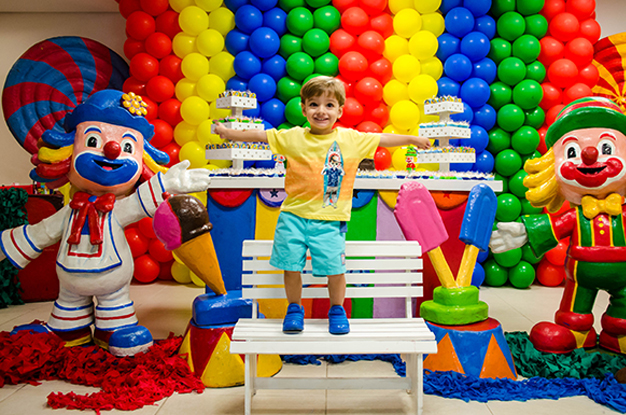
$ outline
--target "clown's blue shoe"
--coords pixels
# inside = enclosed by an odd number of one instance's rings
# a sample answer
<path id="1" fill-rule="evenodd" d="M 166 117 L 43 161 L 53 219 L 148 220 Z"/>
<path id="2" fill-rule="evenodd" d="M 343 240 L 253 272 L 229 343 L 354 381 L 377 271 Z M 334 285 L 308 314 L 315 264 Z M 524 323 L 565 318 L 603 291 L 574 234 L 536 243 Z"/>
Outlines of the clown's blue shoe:
<path id="1" fill-rule="evenodd" d="M 71 347 L 89 344 L 92 340 L 92 335 L 90 326 L 78 329 L 62 331 L 53 329 L 44 323 L 34 323 L 17 326 L 11 331 L 12 336 L 23 331 L 30 331 L 31 333 L 38 334 L 44 333 L 45 334 L 55 335 L 65 342 L 65 347 Z"/>
<path id="2" fill-rule="evenodd" d="M 96 329 L 94 337 L 94 341 L 101 347 L 107 350 L 112 354 L 119 357 L 129 356 L 133 356 L 139 353 L 146 352 L 153 344 L 153 339 L 151 334 L 147 328 L 138 325 L 119 329 L 114 331 L 108 331 Z"/>

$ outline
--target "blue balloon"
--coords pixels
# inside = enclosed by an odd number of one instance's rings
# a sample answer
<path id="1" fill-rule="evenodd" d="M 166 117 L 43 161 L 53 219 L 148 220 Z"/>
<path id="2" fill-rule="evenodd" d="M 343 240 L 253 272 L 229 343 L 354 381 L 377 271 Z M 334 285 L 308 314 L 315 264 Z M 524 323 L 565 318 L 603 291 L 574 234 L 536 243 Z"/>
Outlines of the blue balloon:
<path id="1" fill-rule="evenodd" d="M 276 83 L 282 78 L 287 76 L 286 67 L 286 62 L 284 58 L 280 55 L 276 55 L 272 57 L 263 61 L 262 72 L 270 75 Z"/>
<path id="2" fill-rule="evenodd" d="M 286 121 L 284 113 L 285 105 L 278 99 L 274 98 L 262 104 L 261 109 L 261 116 L 264 120 L 268 122 L 275 128 L 281 124 Z"/>
<path id="3" fill-rule="evenodd" d="M 257 161 L 249 160 L 245 160 L 244 163 L 243 167 L 244 169 L 248 169 L 254 167 L 256 162 Z"/>
<path id="4" fill-rule="evenodd" d="M 468 79 L 472 72 L 473 67 L 471 62 L 469 58 L 462 54 L 453 54 L 445 61 L 444 66 L 445 75 L 450 78 L 458 82 L 462 82 Z"/>
<path id="5" fill-rule="evenodd" d="M 241 52 L 248 50 L 250 36 L 241 32 L 237 29 L 233 29 L 226 35 L 225 40 L 225 44 L 226 48 L 230 54 L 234 56 Z"/>
<path id="6" fill-rule="evenodd" d="M 471 124 L 473 120 L 474 117 L 472 108 L 467 104 L 468 103 L 463 102 L 464 111 L 462 113 L 452 114 L 450 115 L 451 119 L 458 122 L 459 121 L 463 121 L 467 122 Z"/>
<path id="7" fill-rule="evenodd" d="M 475 265 L 473 272 L 471 281 L 471 285 L 475 286 L 476 287 L 480 287 L 483 283 L 485 279 L 485 272 L 483 267 L 478 261 Z"/>
<path id="8" fill-rule="evenodd" d="M 260 10 L 265 12 L 275 7 L 278 2 L 278 0 L 250 0 L 251 4 L 256 7 Z"/>
<path id="9" fill-rule="evenodd" d="M 263 119 L 264 130 L 268 130 L 274 128 L 270 123 L 264 120 Z"/>
<path id="10" fill-rule="evenodd" d="M 272 160 L 257 160 L 255 166 L 256 168 L 261 169 L 271 169 L 275 167 L 276 161 Z M 274 127 L 269 127 L 272 128 Z"/>
<path id="11" fill-rule="evenodd" d="M 451 163 L 450 166 L 450 170 L 452 171 L 463 172 L 470 171 L 475 163 Z"/>
<path id="12" fill-rule="evenodd" d="M 255 108 L 254 108 L 243 110 L 243 115 L 244 115 L 251 118 L 255 118 L 260 117 L 261 111 L 261 107 L 260 109 L 261 104 L 257 103 L 257 107 Z"/>
<path id="13" fill-rule="evenodd" d="M 263 18 L 263 26 L 268 27 L 272 29 L 280 36 L 284 35 L 287 31 L 286 22 L 287 17 L 287 13 L 280 8 L 276 7 L 264 13 Z"/>
<path id="14" fill-rule="evenodd" d="M 495 126 L 497 117 L 497 111 L 493 107 L 488 104 L 486 104 L 478 109 L 474 111 L 474 124 L 479 126 L 483 128 L 488 131 L 492 129 Z"/>
<path id="15" fill-rule="evenodd" d="M 449 11 L 445 16 L 445 26 L 448 32 L 457 37 L 462 38 L 473 30 L 475 23 L 474 17 L 470 11 L 463 7 L 456 7 Z"/>
<path id="16" fill-rule="evenodd" d="M 476 154 L 482 153 L 488 145 L 489 141 L 489 135 L 487 131 L 482 127 L 477 125 L 473 125 L 470 127 L 471 131 L 471 138 L 463 140 L 466 146 L 472 147 L 476 150 Z"/>
<path id="17" fill-rule="evenodd" d="M 479 251 L 477 258 L 477 262 L 482 263 L 488 258 L 489 251 Z"/>
<path id="18" fill-rule="evenodd" d="M 280 37 L 273 29 L 265 27 L 260 27 L 252 32 L 250 36 L 249 43 L 250 50 L 259 58 L 268 58 L 274 56 L 278 51 L 280 47 Z"/>
<path id="19" fill-rule="evenodd" d="M 448 12 L 454 8 L 462 6 L 463 1 L 461 0 L 443 0 L 441 4 L 439 9 L 441 13 L 445 16 Z"/>
<path id="20" fill-rule="evenodd" d="M 438 58 L 443 62 L 449 57 L 454 54 L 459 53 L 460 49 L 460 40 L 456 37 L 448 33 L 444 33 L 438 37 L 438 48 L 436 54 L 437 58 Z"/>
<path id="21" fill-rule="evenodd" d="M 247 4 L 248 4 L 248 0 L 224 0 L 224 4 L 227 8 L 233 12 L 235 12 L 241 7 Z"/>
<path id="22" fill-rule="evenodd" d="M 238 9 L 235 13 L 235 23 L 237 28 L 244 33 L 251 34 L 255 30 L 263 25 L 263 15 L 261 11 L 257 8 L 251 5 L 244 5 Z"/>
<path id="23" fill-rule="evenodd" d="M 452 146 L 456 147 L 463 146 L 462 139 L 449 139 L 448 142 L 449 145 Z"/>
<path id="24" fill-rule="evenodd" d="M 274 97 L 276 90 L 276 83 L 270 75 L 262 73 L 259 73 L 251 78 L 248 83 L 249 89 L 256 94 L 258 101 L 264 102 Z"/>
<path id="25" fill-rule="evenodd" d="M 460 53 L 465 55 L 473 62 L 479 61 L 485 58 L 488 54 L 490 50 L 490 42 L 488 37 L 484 34 L 480 32 L 470 32 L 461 40 L 460 49 Z"/>
<path id="26" fill-rule="evenodd" d="M 438 88 L 438 95 L 443 96 L 459 96 L 460 90 L 460 84 L 453 80 L 447 77 L 443 77 L 437 80 Z"/>
<path id="27" fill-rule="evenodd" d="M 248 85 L 246 81 L 236 76 L 234 76 L 228 80 L 226 84 L 226 90 L 247 91 L 248 89 Z"/>
<path id="28" fill-rule="evenodd" d="M 479 172 L 488 173 L 492 172 L 494 167 L 494 157 L 490 152 L 486 150 L 476 155 L 476 161 L 475 165 L 474 170 Z"/>
<path id="29" fill-rule="evenodd" d="M 497 66 L 494 61 L 489 58 L 485 58 L 477 62 L 473 63 L 473 67 L 471 77 L 474 78 L 479 78 L 484 80 L 489 84 L 493 83 L 496 77 L 497 73 Z"/>
<path id="30" fill-rule="evenodd" d="M 467 8 L 472 13 L 474 17 L 484 16 L 490 9 L 492 5 L 492 0 L 463 0 L 463 7 Z"/>
<path id="31" fill-rule="evenodd" d="M 490 40 L 494 38 L 496 34 L 496 21 L 490 16 L 487 15 L 479 17 L 475 20 L 474 30 L 482 33 L 486 35 Z"/>
<path id="32" fill-rule="evenodd" d="M 248 80 L 261 71 L 261 63 L 259 59 L 252 53 L 247 51 L 243 51 L 236 55 L 233 64 L 234 69 L 237 75 L 241 78 Z"/>
<path id="33" fill-rule="evenodd" d="M 479 78 L 470 78 L 463 83 L 460 90 L 460 96 L 463 102 L 468 104 L 471 108 L 479 108 L 486 104 L 490 97 L 490 87 L 488 83 Z"/>

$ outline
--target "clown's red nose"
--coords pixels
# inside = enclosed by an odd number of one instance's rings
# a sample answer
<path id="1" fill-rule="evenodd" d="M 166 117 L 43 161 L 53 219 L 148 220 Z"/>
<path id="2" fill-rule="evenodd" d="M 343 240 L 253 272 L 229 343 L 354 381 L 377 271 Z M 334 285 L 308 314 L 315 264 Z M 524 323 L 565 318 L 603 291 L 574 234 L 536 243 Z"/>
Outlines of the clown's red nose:
<path id="1" fill-rule="evenodd" d="M 116 159 L 120 154 L 121 152 L 121 148 L 119 143 L 115 141 L 110 141 L 105 144 L 103 151 L 104 150 L 105 157 L 112 160 Z"/>
<path id="2" fill-rule="evenodd" d="M 589 165 L 590 165 L 594 164 L 597 160 L 598 156 L 598 152 L 597 148 L 593 147 L 589 146 L 591 147 L 585 147 L 582 151 L 581 157 L 584 164 Z"/>

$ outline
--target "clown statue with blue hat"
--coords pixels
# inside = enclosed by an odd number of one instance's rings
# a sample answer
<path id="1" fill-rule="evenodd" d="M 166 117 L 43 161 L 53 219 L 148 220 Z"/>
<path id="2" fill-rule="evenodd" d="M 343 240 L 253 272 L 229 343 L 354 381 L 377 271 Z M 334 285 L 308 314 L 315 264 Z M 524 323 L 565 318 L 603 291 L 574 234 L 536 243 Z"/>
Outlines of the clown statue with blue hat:
<path id="1" fill-rule="evenodd" d="M 601 319 L 600 347 L 626 355 L 626 234 L 624 222 L 626 211 L 624 200 L 626 189 L 626 117 L 617 105 L 605 98 L 590 97 L 577 100 L 567 105 L 547 131 L 545 139 L 549 151 L 540 158 L 526 161 L 525 168 L 529 175 L 523 181 L 528 190 L 525 195 L 534 207 L 546 207 L 549 212 L 557 212 L 566 200 L 573 207 L 560 215 L 539 214 L 522 216 L 522 223 L 498 223 L 498 230 L 493 232 L 490 245 L 495 254 L 528 244 L 538 257 L 557 245 L 560 239 L 571 237 L 565 265 L 567 277 L 563 297 L 554 322 L 540 322 L 531 329 L 530 339 L 535 348 L 543 352 L 566 353 L 582 347 L 591 348 L 597 346 L 597 336 L 594 326 L 593 305 L 599 289 L 608 292 L 611 302 Z"/>
<path id="2" fill-rule="evenodd" d="M 18 268 L 23 268 L 40 254 L 45 247 L 60 242 L 56 265 L 61 290 L 46 325 L 30 325 L 17 328 L 54 333 L 71 346 L 94 342 L 117 356 L 129 356 L 147 350 L 152 344 L 152 337 L 147 328 L 139 325 L 129 291 L 134 268 L 133 258 L 124 233 L 126 226 L 148 216 L 153 216 L 165 193 L 178 194 L 207 190 L 210 180 L 207 169 L 188 169 L 189 161 L 179 163 L 167 170 L 157 163 L 168 163 L 168 155 L 150 146 L 149 141 L 154 134 L 153 126 L 145 119 L 146 109 L 141 97 L 112 90 L 103 90 L 95 93 L 66 116 L 64 123 L 65 133 L 49 130 L 41 136 L 39 153 L 34 157 L 35 169 L 31 176 L 55 189 L 68 181 L 71 185 L 71 202 L 52 216 L 34 225 L 27 225 L 3 231 L 0 238 L 1 260 L 5 256 Z M 98 299 L 95 308 L 92 297 Z M 96 327 L 92 336 L 92 323 Z"/>

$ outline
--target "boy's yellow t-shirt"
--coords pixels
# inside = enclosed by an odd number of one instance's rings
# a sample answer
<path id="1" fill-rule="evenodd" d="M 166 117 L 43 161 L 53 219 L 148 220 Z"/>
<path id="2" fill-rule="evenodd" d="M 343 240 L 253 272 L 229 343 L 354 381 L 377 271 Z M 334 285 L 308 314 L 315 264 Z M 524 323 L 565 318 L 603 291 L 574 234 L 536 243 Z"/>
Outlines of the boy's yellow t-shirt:
<path id="1" fill-rule="evenodd" d="M 373 158 L 380 141 L 380 134 L 364 133 L 352 129 L 336 128 L 328 135 L 312 135 L 307 128 L 295 127 L 287 130 L 266 130 L 270 149 L 275 153 L 284 155 L 287 160 L 285 183 L 285 189 L 287 196 L 282 205 L 281 210 L 309 219 L 341 221 L 349 221 L 351 212 L 354 182 L 359 164 L 364 158 Z"/>

